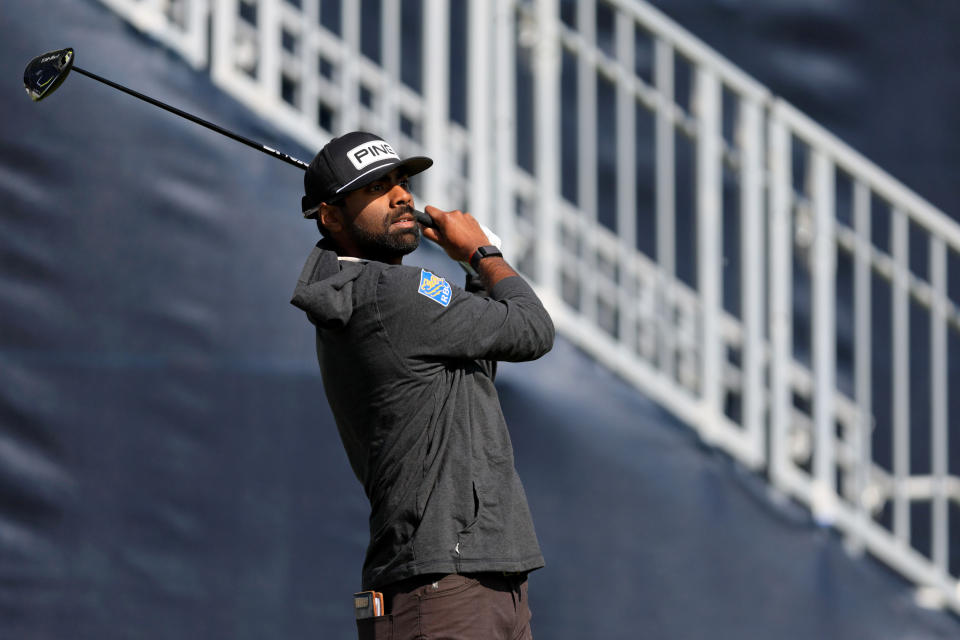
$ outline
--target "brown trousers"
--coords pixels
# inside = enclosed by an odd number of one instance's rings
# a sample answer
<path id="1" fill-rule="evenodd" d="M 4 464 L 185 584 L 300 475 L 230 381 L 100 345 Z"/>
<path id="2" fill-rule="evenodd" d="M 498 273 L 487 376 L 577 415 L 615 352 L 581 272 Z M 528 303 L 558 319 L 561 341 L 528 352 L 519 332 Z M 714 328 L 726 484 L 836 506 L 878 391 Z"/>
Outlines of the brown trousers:
<path id="1" fill-rule="evenodd" d="M 487 573 L 418 576 L 382 588 L 387 616 L 357 620 L 359 640 L 532 640 L 530 625 L 531 614 L 528 603 L 526 574 L 510 575 L 491 572 Z"/>

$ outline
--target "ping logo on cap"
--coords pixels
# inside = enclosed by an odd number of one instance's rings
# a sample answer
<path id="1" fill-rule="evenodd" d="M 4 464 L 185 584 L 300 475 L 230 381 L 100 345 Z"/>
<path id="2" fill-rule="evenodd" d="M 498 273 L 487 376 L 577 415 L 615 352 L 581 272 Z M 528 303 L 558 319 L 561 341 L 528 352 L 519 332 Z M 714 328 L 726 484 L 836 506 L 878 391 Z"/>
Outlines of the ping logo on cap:
<path id="1" fill-rule="evenodd" d="M 393 159 L 400 160 L 399 156 L 388 143 L 382 140 L 375 140 L 366 142 L 351 149 L 347 152 L 347 156 L 352 165 L 359 171 L 372 164 L 387 159 Z"/>

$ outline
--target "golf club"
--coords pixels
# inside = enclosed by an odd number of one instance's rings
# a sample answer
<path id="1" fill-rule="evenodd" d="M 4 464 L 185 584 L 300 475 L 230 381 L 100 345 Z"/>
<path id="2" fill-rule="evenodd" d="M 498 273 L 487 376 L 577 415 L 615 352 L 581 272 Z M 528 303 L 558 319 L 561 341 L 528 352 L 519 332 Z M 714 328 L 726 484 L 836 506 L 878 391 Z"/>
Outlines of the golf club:
<path id="1" fill-rule="evenodd" d="M 207 128 L 303 170 L 309 168 L 307 163 L 184 111 L 76 66 L 74 62 L 75 57 L 73 48 L 68 47 L 43 54 L 31 60 L 24 71 L 24 85 L 27 93 L 33 101 L 38 102 L 52 93 L 62 84 L 71 70 Z M 414 216 L 419 223 L 427 227 L 436 228 L 432 218 L 422 211 L 413 210 Z M 501 243 L 499 238 L 485 226 L 480 224 L 491 243 L 499 247 Z M 304 212 L 305 216 L 315 211 L 312 209 Z"/>
<path id="2" fill-rule="evenodd" d="M 304 170 L 308 169 L 308 164 L 295 158 L 223 128 L 215 124 L 83 69 L 74 65 L 74 51 L 70 48 L 49 52 L 35 58 L 28 63 L 24 73 L 24 86 L 32 101 L 39 101 L 49 95 L 61 85 L 71 70 L 139 99 L 212 130 Z"/>

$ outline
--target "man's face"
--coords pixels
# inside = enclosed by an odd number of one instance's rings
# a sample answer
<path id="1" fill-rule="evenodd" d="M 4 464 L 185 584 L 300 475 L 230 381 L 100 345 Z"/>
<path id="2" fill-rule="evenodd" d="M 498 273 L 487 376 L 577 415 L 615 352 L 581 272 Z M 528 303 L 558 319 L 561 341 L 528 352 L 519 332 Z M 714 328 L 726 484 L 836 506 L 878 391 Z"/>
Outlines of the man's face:
<path id="1" fill-rule="evenodd" d="M 347 255 L 376 260 L 392 264 L 399 264 L 403 256 L 415 250 L 420 243 L 420 229 L 413 217 L 413 200 L 406 175 L 399 170 L 395 170 L 379 180 L 347 194 L 339 207 L 342 226 L 339 233 L 335 233 L 335 239 Z"/>

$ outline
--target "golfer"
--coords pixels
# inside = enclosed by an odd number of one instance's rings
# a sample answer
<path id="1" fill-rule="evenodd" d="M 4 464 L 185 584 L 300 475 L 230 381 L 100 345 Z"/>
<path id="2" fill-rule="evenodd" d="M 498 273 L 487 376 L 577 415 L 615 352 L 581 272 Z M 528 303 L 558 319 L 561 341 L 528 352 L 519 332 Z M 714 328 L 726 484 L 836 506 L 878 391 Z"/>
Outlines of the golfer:
<path id="1" fill-rule="evenodd" d="M 292 301 L 315 324 L 317 352 L 326 394 L 353 471 L 362 484 L 370 504 L 369 543 L 362 571 L 362 589 L 384 594 L 382 610 L 364 610 L 365 599 L 356 599 L 359 638 L 516 640 L 532 638 L 526 574 L 544 564 L 520 479 L 515 470 L 512 446 L 494 384 L 497 361 L 529 361 L 550 351 L 555 336 L 552 321 L 530 286 L 506 262 L 470 214 L 425 207 L 435 228 L 422 227 L 415 221 L 408 179 L 433 164 L 427 157 L 400 158 L 389 143 L 367 132 L 351 132 L 330 141 L 314 158 L 305 175 L 304 215 L 316 218 L 322 237 L 306 261 Z M 425 269 L 402 265 L 403 257 L 417 248 L 422 235 L 440 245 L 451 259 L 470 263 L 478 275 L 462 289 Z"/>

